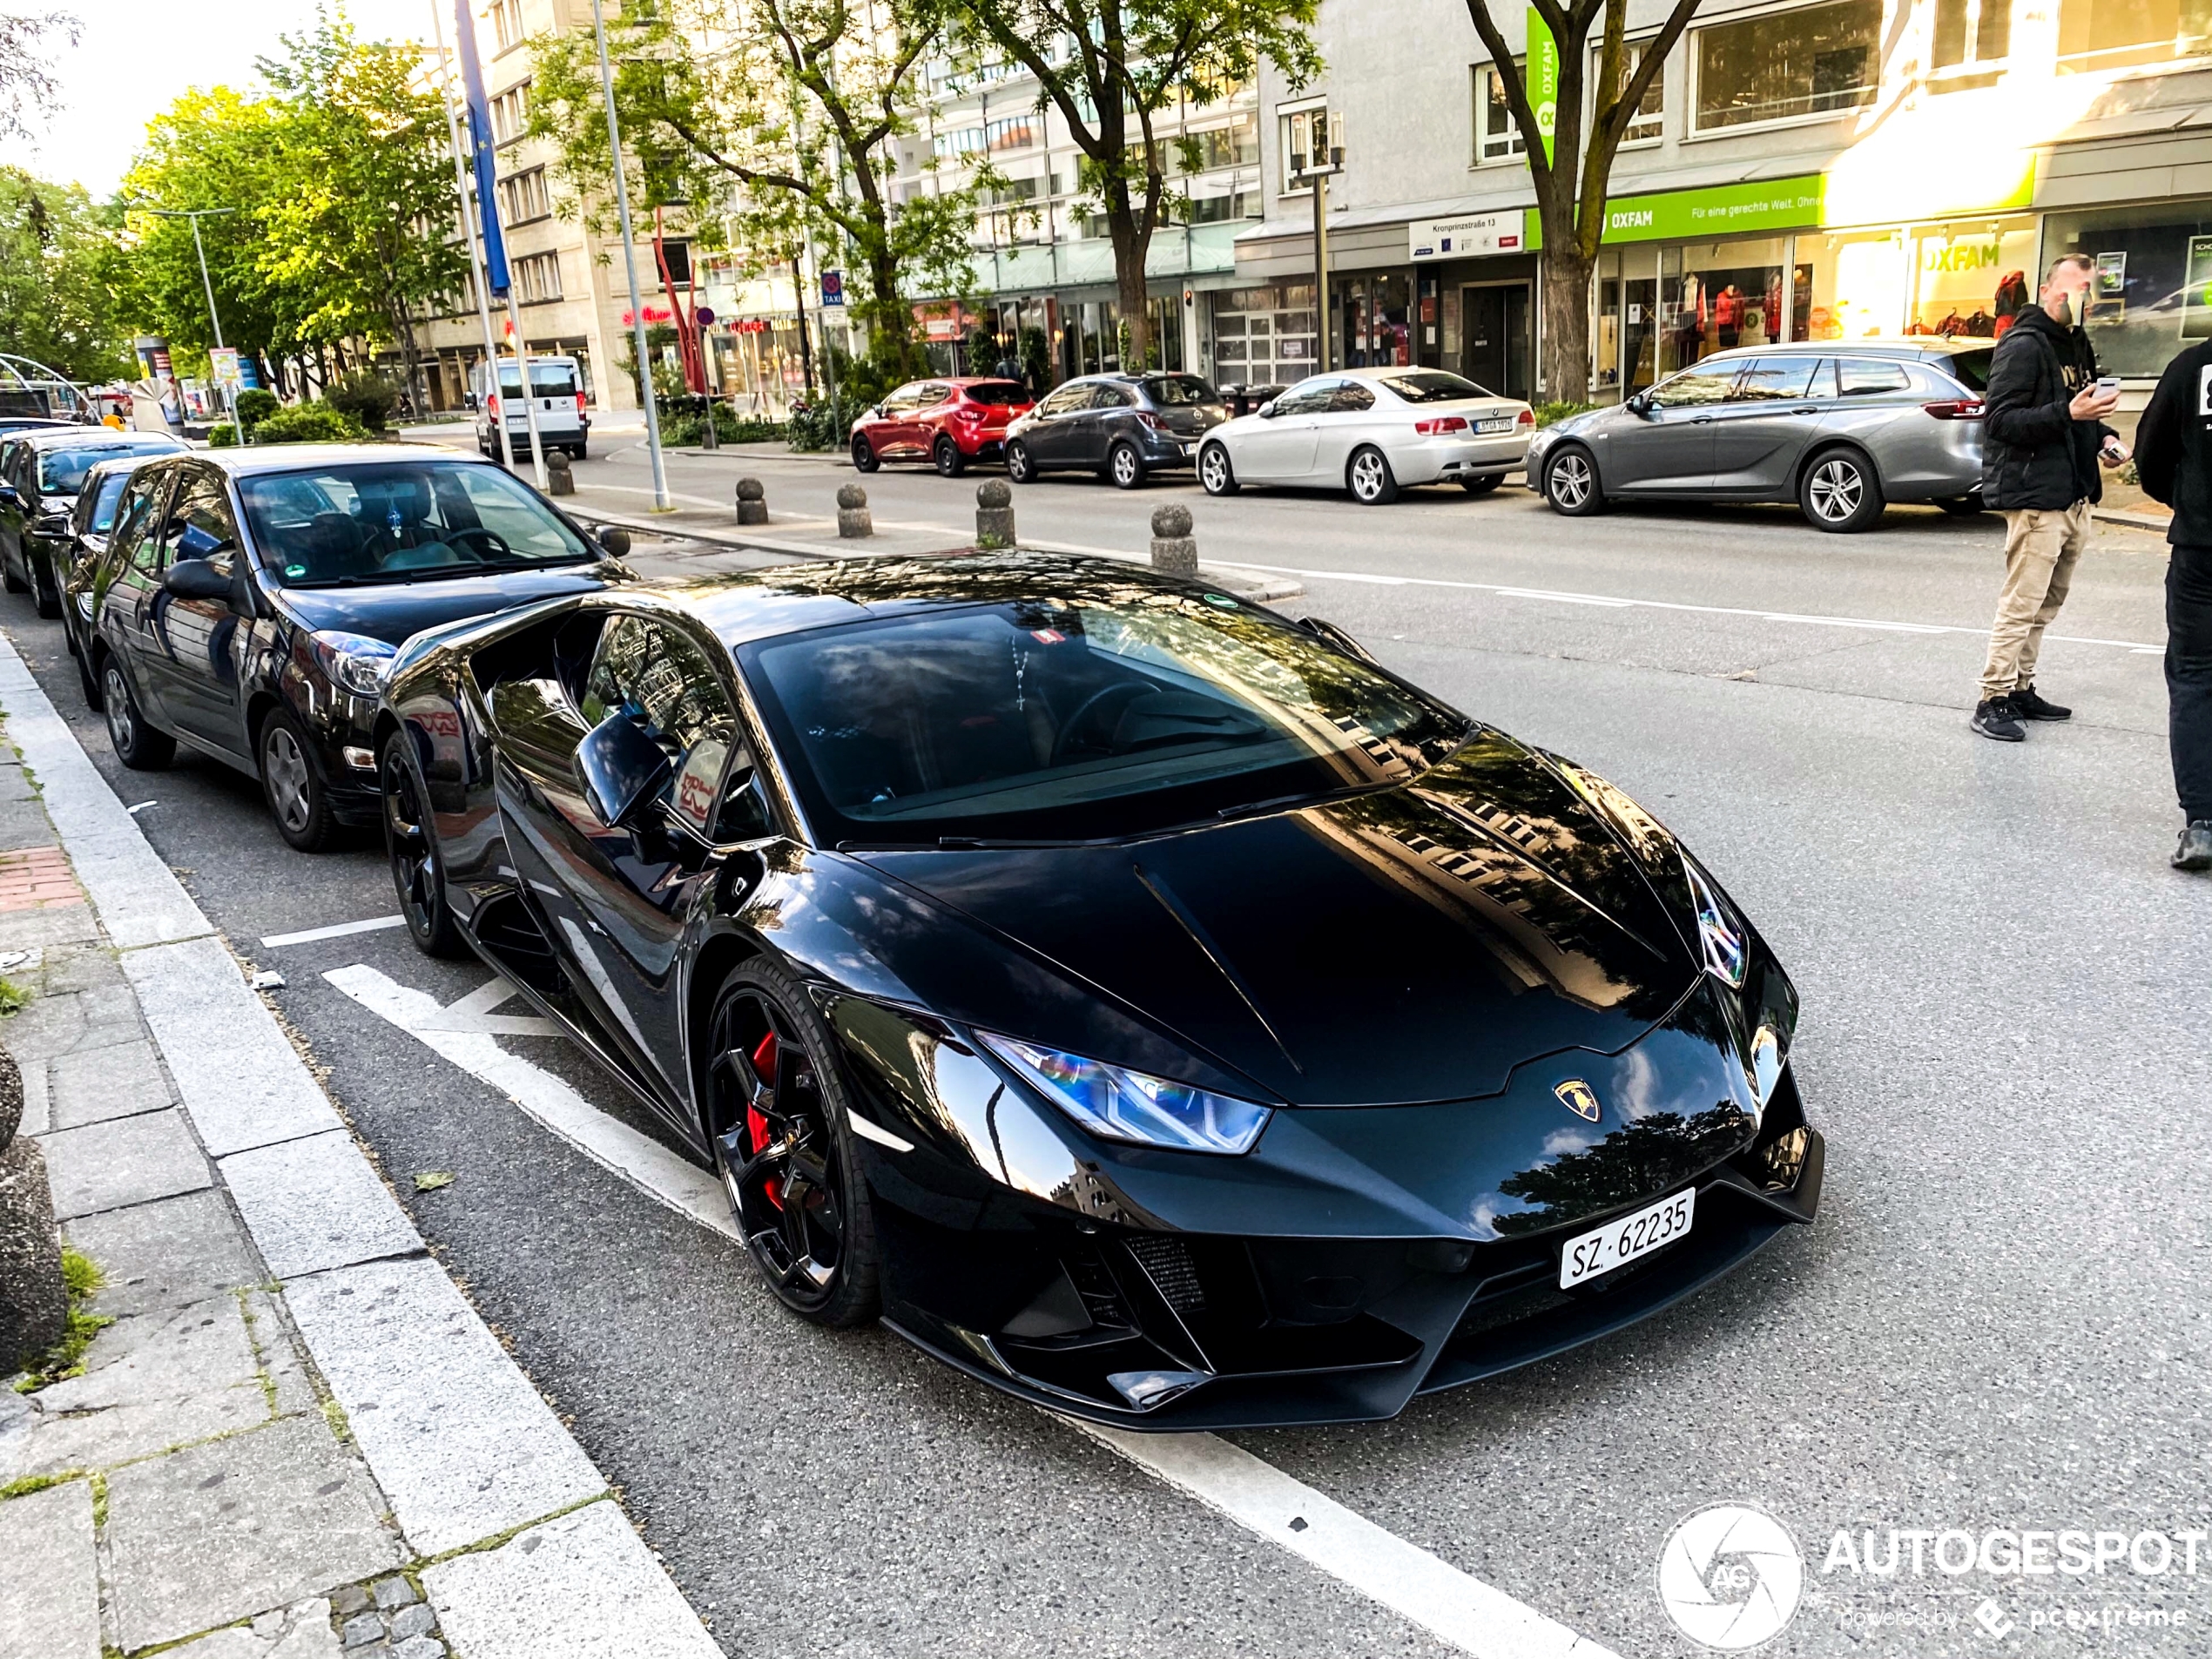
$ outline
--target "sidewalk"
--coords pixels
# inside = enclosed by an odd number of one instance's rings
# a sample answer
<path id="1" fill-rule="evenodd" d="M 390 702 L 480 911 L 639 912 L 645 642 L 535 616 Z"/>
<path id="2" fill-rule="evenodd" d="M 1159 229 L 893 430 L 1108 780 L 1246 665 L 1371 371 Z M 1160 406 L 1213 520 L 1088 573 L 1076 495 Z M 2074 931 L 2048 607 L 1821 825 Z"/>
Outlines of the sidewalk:
<path id="1" fill-rule="evenodd" d="M 146 842 L 4 639 L 0 642 L 0 854 L 30 853 L 40 880 L 0 887 L 0 973 L 32 997 L 0 1030 L 24 1078 L 26 1132 L 42 1143 L 64 1238 L 105 1274 L 90 1307 L 105 1319 L 77 1373 L 28 1393 L 0 1388 L 0 1656 L 94 1659 L 152 1649 L 200 1659 L 541 1659 L 548 1655 L 709 1659 L 721 1652 L 621 1511 L 606 1481 L 447 1275 L 212 927 Z"/>

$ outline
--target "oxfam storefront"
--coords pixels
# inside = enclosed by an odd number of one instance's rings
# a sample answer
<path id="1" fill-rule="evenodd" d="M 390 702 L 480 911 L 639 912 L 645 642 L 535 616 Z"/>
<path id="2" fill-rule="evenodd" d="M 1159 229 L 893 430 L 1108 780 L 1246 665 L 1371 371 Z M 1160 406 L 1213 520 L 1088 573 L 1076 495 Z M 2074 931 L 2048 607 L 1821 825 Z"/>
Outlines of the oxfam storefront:
<path id="1" fill-rule="evenodd" d="M 1826 340 L 1906 334 L 1993 335 L 2026 300 L 2034 283 L 2037 221 L 2025 211 L 2032 180 L 2024 168 L 2016 184 L 1995 192 L 1986 206 L 1932 212 L 1906 223 L 1855 224 L 1847 193 L 1824 174 L 1614 199 L 1593 291 L 1593 381 L 1599 396 L 1608 401 L 1649 384 L 1714 351 L 1772 341 Z"/>

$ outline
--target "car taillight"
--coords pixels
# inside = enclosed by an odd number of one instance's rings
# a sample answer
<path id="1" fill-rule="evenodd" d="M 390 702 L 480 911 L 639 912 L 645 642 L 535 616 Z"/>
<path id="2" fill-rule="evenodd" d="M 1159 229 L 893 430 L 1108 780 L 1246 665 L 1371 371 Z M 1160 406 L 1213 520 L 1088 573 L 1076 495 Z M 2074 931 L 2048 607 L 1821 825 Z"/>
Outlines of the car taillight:
<path id="1" fill-rule="evenodd" d="M 586 398 L 583 393 L 578 391 L 576 395 L 577 411 L 579 416 L 583 416 L 587 413 Z"/>
<path id="2" fill-rule="evenodd" d="M 1532 408 L 1524 408 L 1520 412 L 1516 419 L 1516 427 L 1534 427 L 1536 421 Z"/>
<path id="3" fill-rule="evenodd" d="M 1924 404 L 1924 412 L 1936 419 L 1948 421 L 1980 419 L 1984 414 L 1984 403 L 1979 400 L 1969 399 L 1936 401 Z"/>
<path id="4" fill-rule="evenodd" d="M 1464 433 L 1469 430 L 1469 423 L 1464 416 L 1453 415 L 1418 420 L 1414 424 L 1416 433 L 1422 435 L 1439 435 L 1454 433 Z"/>
<path id="5" fill-rule="evenodd" d="M 1164 432 L 1170 430 L 1168 424 L 1158 415 L 1148 410 L 1139 410 L 1137 418 L 1144 425 L 1152 430 Z"/>
<path id="6" fill-rule="evenodd" d="M 496 392 L 489 395 L 487 401 L 488 413 L 496 417 L 499 415 L 500 408 L 500 397 Z"/>

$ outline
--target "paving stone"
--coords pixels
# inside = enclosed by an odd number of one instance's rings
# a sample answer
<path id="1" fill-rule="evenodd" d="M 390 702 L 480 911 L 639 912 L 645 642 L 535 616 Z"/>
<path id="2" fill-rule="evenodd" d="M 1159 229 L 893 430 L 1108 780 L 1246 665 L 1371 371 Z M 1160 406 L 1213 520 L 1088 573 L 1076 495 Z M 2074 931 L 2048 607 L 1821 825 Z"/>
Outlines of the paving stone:
<path id="1" fill-rule="evenodd" d="M 51 1659 L 98 1659 L 102 1650 L 98 1615 L 99 1602 L 91 1499 L 87 1484 L 80 1480 L 0 1503 L 0 1654 Z"/>
<path id="2" fill-rule="evenodd" d="M 375 1611 L 372 1610 L 347 1619 L 340 1633 L 343 1645 L 347 1649 L 355 1649 L 383 1639 L 386 1633 L 382 1618 Z"/>
<path id="3" fill-rule="evenodd" d="M 140 1038 L 115 1047 L 57 1055 L 48 1069 L 52 1128 L 62 1130 L 165 1109 L 174 1103 L 151 1041 Z"/>
<path id="4" fill-rule="evenodd" d="M 245 1231 L 221 1191 L 208 1190 L 76 1218 L 63 1228 L 67 1240 L 102 1268 L 106 1282 L 93 1301 L 95 1311 L 118 1317 L 172 1309 L 262 1279 L 264 1272 Z"/>
<path id="5" fill-rule="evenodd" d="M 423 1244 L 412 1222 L 380 1180 L 347 1130 L 341 1127 L 326 1133 L 234 1154 L 219 1159 L 221 1173 L 272 1274 L 280 1279 L 371 1260 L 421 1251 Z"/>
<path id="6" fill-rule="evenodd" d="M 393 1659 L 444 1659 L 446 1649 L 443 1644 L 435 1638 L 419 1635 L 397 1644 L 392 1649 Z"/>
<path id="7" fill-rule="evenodd" d="M 247 1292 L 246 1305 L 256 1348 L 276 1394 L 275 1411 L 281 1416 L 319 1408 L 320 1398 L 311 1379 L 298 1334 L 292 1327 L 278 1298 L 263 1290 Z"/>
<path id="8" fill-rule="evenodd" d="M 125 985 L 38 997 L 6 1020 L 6 1044 L 22 1062 L 112 1047 L 144 1035 L 136 1003 Z M 33 941 L 0 937 L 0 948 L 19 948 Z M 11 914 L 67 915 L 73 907 L 50 911 Z"/>
<path id="9" fill-rule="evenodd" d="M 51 1128 L 49 1089 L 47 1076 L 51 1062 L 34 1062 L 20 1066 L 24 1100 L 23 1116 L 18 1127 L 18 1134 L 41 1136 Z"/>
<path id="10" fill-rule="evenodd" d="M 330 1626 L 331 1602 L 316 1598 L 256 1616 L 248 1626 L 227 1628 L 165 1652 L 164 1659 L 342 1659 L 339 1639 Z"/>
<path id="11" fill-rule="evenodd" d="M 98 942 L 100 935 L 98 921 L 90 905 L 75 905 L 0 914 L 0 950 Z"/>
<path id="12" fill-rule="evenodd" d="M 375 1604 L 380 1610 L 389 1612 L 416 1603 L 420 1599 L 413 1586 L 403 1577 L 395 1576 L 381 1581 L 373 1586 L 372 1592 Z"/>
<path id="13" fill-rule="evenodd" d="M 85 1354 L 85 1374 L 51 1385 L 27 1397 L 37 1418 L 28 1440 L 13 1446 L 8 1475 L 81 1467 L 102 1467 L 181 1443 L 253 1426 L 268 1420 L 268 1407 L 241 1312 L 234 1297 L 219 1296 L 179 1309 L 126 1318 L 98 1334 Z"/>
<path id="14" fill-rule="evenodd" d="M 332 1598 L 334 1608 L 340 1619 L 348 1619 L 369 1608 L 373 1604 L 368 1591 L 363 1585 L 348 1585 L 335 1592 Z"/>
<path id="15" fill-rule="evenodd" d="M 12 851 L 53 845 L 55 832 L 35 793 L 24 789 L 18 793 L 0 786 L 0 850 Z"/>
<path id="16" fill-rule="evenodd" d="M 70 1130 L 56 1130 L 41 1138 L 46 1154 L 57 1218 L 64 1220 L 207 1188 L 213 1183 L 207 1163 L 186 1130 L 181 1116 L 173 1109 Z"/>
<path id="17" fill-rule="evenodd" d="M 118 1644 L 126 1650 L 177 1638 L 307 1595 L 329 1585 L 368 1577 L 398 1564 L 398 1543 L 377 1518 L 381 1504 L 361 1464 L 341 1448 L 320 1416 L 283 1420 L 261 1429 L 120 1469 L 110 1477 L 106 1532 L 113 1613 Z"/>
<path id="18" fill-rule="evenodd" d="M 435 1615 L 428 1605 L 418 1601 L 415 1604 L 401 1608 L 391 1620 L 390 1635 L 395 1642 L 431 1633 L 435 1627 Z"/>
<path id="19" fill-rule="evenodd" d="M 44 992 L 49 995 L 100 988 L 125 982 L 115 952 L 97 943 L 64 946 L 44 950 L 41 977 Z"/>

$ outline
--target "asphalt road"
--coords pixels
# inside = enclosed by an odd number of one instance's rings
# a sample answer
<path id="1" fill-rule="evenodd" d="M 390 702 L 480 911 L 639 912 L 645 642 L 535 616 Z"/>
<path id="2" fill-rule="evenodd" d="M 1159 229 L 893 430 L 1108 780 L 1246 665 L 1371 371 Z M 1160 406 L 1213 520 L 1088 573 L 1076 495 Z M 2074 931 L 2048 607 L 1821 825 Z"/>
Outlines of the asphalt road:
<path id="1" fill-rule="evenodd" d="M 1899 509 L 1872 535 L 1820 536 L 1783 509 L 1667 509 L 1569 523 L 1521 493 L 1414 492 L 1390 510 L 1280 493 L 1211 502 L 1184 484 L 1133 494 L 1058 481 L 1016 495 L 1028 536 L 1136 550 L 1162 499 L 1191 501 L 1204 556 L 1307 571 L 1305 610 L 1344 624 L 1391 664 L 1473 712 L 1604 771 L 1684 834 L 1761 922 L 1804 990 L 1799 1078 L 1831 1148 L 1824 1215 L 1726 1282 L 1620 1338 L 1415 1406 L 1390 1426 L 1236 1437 L 1281 1470 L 1623 1656 L 1694 1652 L 1662 1609 L 1654 1576 L 1669 1529 L 1708 1503 L 1750 1501 L 1785 1524 L 1805 1555 L 1804 1605 L 1765 1651 L 1789 1655 L 2212 1652 L 2212 1596 L 2185 1574 L 1855 1575 L 1831 1557 L 1836 1531 L 2207 1528 L 2211 1016 L 2212 882 L 2175 875 L 2159 658 L 2162 547 L 2145 535 L 2109 530 L 2087 556 L 2039 680 L 2078 717 L 2008 747 L 1965 727 L 2000 558 L 1997 526 Z M 680 1583 L 734 1655 L 1440 1655 L 1439 1641 L 1041 1413 L 982 1390 L 877 1331 L 824 1334 L 782 1315 L 738 1251 L 544 1133 L 510 1102 L 333 988 L 324 972 L 361 963 L 451 1005 L 489 974 L 418 957 L 395 930 L 265 948 L 262 937 L 391 914 L 379 850 L 294 855 L 273 833 L 252 782 L 189 759 L 158 774 L 122 773 L 51 625 L 10 597 L 0 619 L 154 842 L 246 957 L 288 976 L 277 1001 L 429 1238 L 613 1481 Z M 821 461 L 672 457 L 676 489 L 722 501 L 740 469 L 763 477 L 777 509 L 818 519 L 847 472 Z M 886 471 L 868 482 L 878 517 L 960 525 L 973 484 Z M 501 1041 L 638 1130 L 651 1124 L 556 1039 Z M 578 481 L 639 488 L 643 455 L 610 433 Z M 2066 1610 L 2117 1621 L 2093 1636 L 2064 1626 Z M 409 1177 L 435 1169 L 456 1180 L 418 1197 Z"/>

